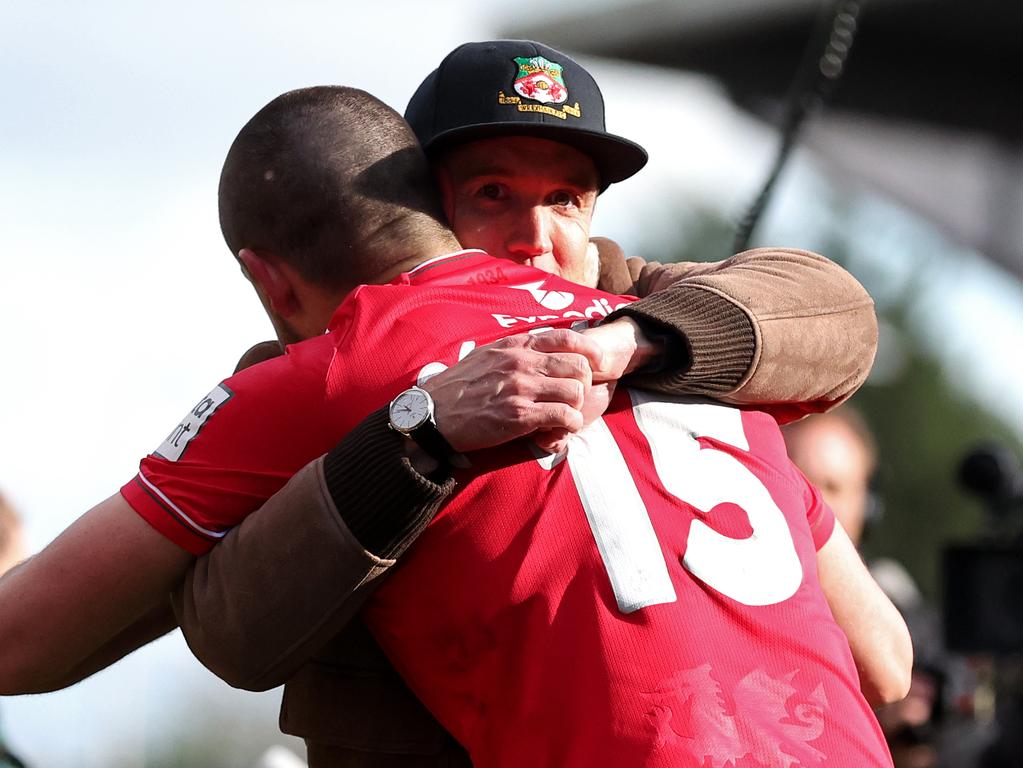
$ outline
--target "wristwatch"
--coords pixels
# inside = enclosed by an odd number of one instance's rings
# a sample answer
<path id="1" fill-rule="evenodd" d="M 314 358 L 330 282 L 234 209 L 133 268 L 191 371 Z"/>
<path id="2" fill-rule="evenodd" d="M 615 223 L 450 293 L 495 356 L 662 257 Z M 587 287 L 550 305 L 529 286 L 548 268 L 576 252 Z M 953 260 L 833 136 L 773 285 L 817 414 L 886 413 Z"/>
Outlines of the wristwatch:
<path id="1" fill-rule="evenodd" d="M 402 392 L 390 402 L 388 411 L 390 428 L 404 435 L 413 441 L 432 458 L 446 465 L 458 465 L 457 457 L 459 456 L 438 429 L 435 418 L 433 399 L 427 391 L 416 385 Z"/>

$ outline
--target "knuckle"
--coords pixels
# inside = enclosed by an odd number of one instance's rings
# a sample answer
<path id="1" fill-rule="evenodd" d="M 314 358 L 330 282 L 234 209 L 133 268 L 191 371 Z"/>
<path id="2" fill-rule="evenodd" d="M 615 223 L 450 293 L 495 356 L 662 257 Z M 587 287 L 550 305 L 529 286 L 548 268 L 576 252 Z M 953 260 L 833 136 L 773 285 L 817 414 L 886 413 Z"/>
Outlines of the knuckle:
<path id="1" fill-rule="evenodd" d="M 551 423 L 559 426 L 565 429 L 572 430 L 578 429 L 581 423 L 581 416 L 577 410 L 565 404 L 553 404 L 550 415 Z"/>
<path id="2" fill-rule="evenodd" d="M 550 350 L 563 348 L 569 343 L 570 339 L 571 331 L 566 329 L 555 328 L 531 335 L 532 343 L 533 348 L 539 350 Z"/>
<path id="3" fill-rule="evenodd" d="M 586 392 L 583 383 L 577 380 L 571 382 L 572 386 L 573 404 L 577 406 L 582 404 L 584 400 Z"/>
<path id="4" fill-rule="evenodd" d="M 529 401 L 522 398 L 515 398 L 509 402 L 508 407 L 509 420 L 516 423 L 526 422 L 531 418 L 533 409 L 532 405 Z"/>
<path id="5" fill-rule="evenodd" d="M 505 378 L 502 391 L 511 398 L 519 398 L 524 396 L 530 391 L 531 385 L 531 379 L 526 375 L 520 372 L 510 375 Z"/>
<path id="6" fill-rule="evenodd" d="M 521 350 L 513 349 L 508 349 L 497 355 L 492 364 L 494 369 L 506 375 L 513 374 L 523 368 L 523 361 L 524 357 L 521 353 Z"/>
<path id="7" fill-rule="evenodd" d="M 590 369 L 588 361 L 584 356 L 577 354 L 570 355 L 570 364 L 574 370 L 581 375 L 588 374 Z"/>
<path id="8" fill-rule="evenodd" d="M 567 377 L 572 378 L 580 382 L 588 381 L 591 375 L 591 369 L 589 363 L 585 357 L 577 354 L 566 355 L 564 363 Z"/>

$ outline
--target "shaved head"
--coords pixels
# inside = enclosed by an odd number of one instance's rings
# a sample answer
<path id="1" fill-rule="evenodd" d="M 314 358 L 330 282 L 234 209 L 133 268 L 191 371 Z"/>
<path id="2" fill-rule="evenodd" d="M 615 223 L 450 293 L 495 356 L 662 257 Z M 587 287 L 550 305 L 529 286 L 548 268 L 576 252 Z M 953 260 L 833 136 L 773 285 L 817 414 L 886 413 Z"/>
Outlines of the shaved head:
<path id="1" fill-rule="evenodd" d="M 329 289 L 359 283 L 380 266 L 372 261 L 394 243 L 406 243 L 448 231 L 428 166 L 417 140 L 399 114 L 363 90 L 339 86 L 321 86 L 288 92 L 268 103 L 242 129 L 228 153 L 220 179 L 219 194 L 220 224 L 227 244 L 235 255 L 245 248 L 258 252 L 272 252 L 291 263 L 302 276 Z"/>

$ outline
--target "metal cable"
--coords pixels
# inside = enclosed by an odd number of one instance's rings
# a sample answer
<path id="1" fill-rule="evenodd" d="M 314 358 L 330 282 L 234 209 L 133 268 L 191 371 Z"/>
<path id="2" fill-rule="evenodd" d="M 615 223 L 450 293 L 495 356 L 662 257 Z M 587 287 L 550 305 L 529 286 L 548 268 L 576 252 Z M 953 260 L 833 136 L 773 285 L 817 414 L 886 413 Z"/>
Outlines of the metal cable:
<path id="1" fill-rule="evenodd" d="M 858 25 L 858 18 L 863 4 L 863 0 L 833 0 L 822 13 L 806 47 L 787 99 L 781 127 L 781 135 L 777 153 L 765 183 L 739 223 L 733 243 L 733 253 L 741 252 L 748 247 L 754 230 L 766 207 L 774 187 L 799 137 L 800 132 L 808 117 L 821 109 L 833 91 L 845 68 L 845 64 L 853 44 Z M 826 35 L 826 41 L 820 54 L 820 39 Z"/>

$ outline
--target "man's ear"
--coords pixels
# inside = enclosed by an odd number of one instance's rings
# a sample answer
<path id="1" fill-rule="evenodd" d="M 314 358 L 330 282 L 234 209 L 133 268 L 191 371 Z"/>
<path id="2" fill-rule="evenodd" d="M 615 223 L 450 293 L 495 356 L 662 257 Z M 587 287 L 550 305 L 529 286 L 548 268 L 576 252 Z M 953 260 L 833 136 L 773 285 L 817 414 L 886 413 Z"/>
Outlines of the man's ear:
<path id="1" fill-rule="evenodd" d="M 279 268 L 278 260 L 273 254 L 257 253 L 249 249 L 242 249 L 238 254 L 238 259 L 242 264 L 247 276 L 272 311 L 283 318 L 289 317 L 297 311 L 299 304 L 295 289 L 291 282 L 290 273 Z"/>

